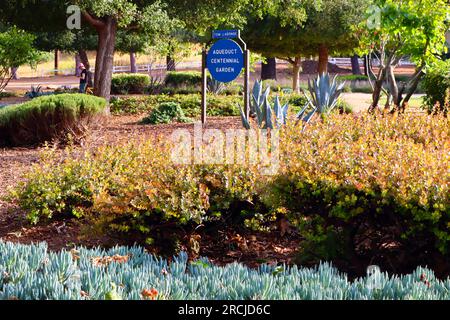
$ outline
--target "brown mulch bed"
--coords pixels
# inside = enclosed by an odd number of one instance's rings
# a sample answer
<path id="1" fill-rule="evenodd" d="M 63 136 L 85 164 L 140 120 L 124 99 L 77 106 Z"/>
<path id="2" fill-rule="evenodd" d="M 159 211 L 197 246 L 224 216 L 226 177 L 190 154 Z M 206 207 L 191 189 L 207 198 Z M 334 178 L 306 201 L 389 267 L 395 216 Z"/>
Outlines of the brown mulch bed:
<path id="1" fill-rule="evenodd" d="M 130 244 L 105 236 L 83 236 L 83 223 L 75 220 L 55 221 L 30 225 L 26 219 L 26 213 L 7 201 L 1 200 L 1 197 L 7 194 L 7 189 L 17 184 L 23 174 L 31 165 L 39 160 L 39 154 L 43 147 L 23 148 L 0 149 L 0 240 L 24 243 L 28 243 L 45 241 L 51 250 L 67 249 L 76 245 L 109 247 L 118 244 Z M 282 236 L 277 232 L 265 233 L 228 229 L 218 231 L 216 235 L 201 234 L 199 241 L 201 249 L 200 255 L 209 257 L 214 263 L 221 264 L 238 261 L 251 266 L 256 266 L 261 263 L 290 263 L 294 256 L 299 244 L 298 238 L 287 235 Z M 106 144 L 115 144 L 124 143 L 134 139 L 138 140 L 160 135 L 169 135 L 176 129 L 187 129 L 193 132 L 194 124 L 142 125 L 138 123 L 143 117 L 135 114 L 134 116 L 113 116 L 93 130 L 80 148 L 92 148 Z M 206 128 L 222 129 L 235 128 L 242 128 L 240 117 L 212 117 L 207 119 Z"/>

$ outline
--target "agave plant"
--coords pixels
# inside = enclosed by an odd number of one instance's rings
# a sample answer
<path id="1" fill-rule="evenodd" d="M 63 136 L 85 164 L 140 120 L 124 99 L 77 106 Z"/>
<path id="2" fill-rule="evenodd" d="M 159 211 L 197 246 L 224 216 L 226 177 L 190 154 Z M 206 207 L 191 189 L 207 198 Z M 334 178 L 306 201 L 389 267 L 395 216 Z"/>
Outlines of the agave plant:
<path id="1" fill-rule="evenodd" d="M 336 75 L 331 81 L 329 73 L 323 73 L 314 80 L 308 80 L 308 90 L 311 97 L 310 97 L 302 90 L 308 102 L 298 114 L 297 117 L 307 123 L 311 120 L 312 116 L 317 113 L 324 115 L 330 113 L 336 106 L 340 95 L 343 91 L 345 84 L 345 82 L 338 84 L 336 80 Z M 310 105 L 314 109 L 307 114 L 306 111 Z"/>
<path id="2" fill-rule="evenodd" d="M 270 89 L 269 85 L 264 91 L 262 81 L 255 81 L 252 91 L 250 110 L 250 115 L 256 118 L 259 128 L 266 129 L 272 129 L 275 127 L 279 128 L 286 123 L 288 110 L 288 103 L 281 105 L 278 95 L 275 99 L 273 109 L 269 101 Z M 239 105 L 243 125 L 246 129 L 250 129 L 250 123 L 241 106 Z"/>
<path id="3" fill-rule="evenodd" d="M 207 80 L 207 88 L 208 92 L 215 94 L 220 94 L 225 88 L 225 84 L 211 77 L 208 77 Z"/>
<path id="4" fill-rule="evenodd" d="M 41 85 L 33 86 L 32 84 L 31 89 L 31 91 L 26 92 L 25 96 L 31 99 L 45 95 L 50 95 L 55 93 L 53 92 L 44 92 L 42 87 Z"/>

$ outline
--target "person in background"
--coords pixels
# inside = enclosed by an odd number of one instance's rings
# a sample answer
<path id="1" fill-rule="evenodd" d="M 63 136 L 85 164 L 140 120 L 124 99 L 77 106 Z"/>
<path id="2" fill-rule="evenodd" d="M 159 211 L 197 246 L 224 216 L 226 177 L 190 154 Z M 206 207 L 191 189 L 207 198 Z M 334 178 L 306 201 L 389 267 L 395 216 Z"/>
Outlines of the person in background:
<path id="1" fill-rule="evenodd" d="M 80 80 L 79 89 L 79 93 L 84 93 L 86 92 L 87 80 L 87 71 L 83 63 L 79 63 L 78 67 L 80 70 Z"/>

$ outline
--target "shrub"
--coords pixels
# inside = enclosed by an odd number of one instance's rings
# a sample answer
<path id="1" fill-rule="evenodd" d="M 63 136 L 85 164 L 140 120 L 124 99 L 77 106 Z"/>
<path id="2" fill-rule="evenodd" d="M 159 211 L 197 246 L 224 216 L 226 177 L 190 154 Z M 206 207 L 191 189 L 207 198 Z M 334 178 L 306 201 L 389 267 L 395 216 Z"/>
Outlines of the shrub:
<path id="1" fill-rule="evenodd" d="M 317 117 L 303 130 L 302 123 L 289 122 L 280 133 L 279 171 L 273 176 L 263 176 L 261 166 L 249 163 L 230 165 L 176 164 L 172 162 L 170 144 L 161 144 L 153 140 L 121 146 L 103 147 L 83 156 L 67 153 L 62 164 L 59 157 L 51 154 L 35 165 L 13 193 L 12 198 L 29 213 L 30 221 L 35 222 L 40 218 L 69 215 L 93 217 L 96 225 L 151 239 L 158 228 L 181 226 L 195 228 L 200 222 L 211 221 L 222 215 L 240 215 L 246 202 L 245 211 L 251 214 L 264 214 L 267 220 L 286 214 L 292 224 L 298 227 L 303 239 L 300 257 L 304 260 L 315 261 L 320 260 L 361 261 L 361 266 L 374 263 L 386 266 L 394 265 L 398 268 L 429 264 L 434 259 L 448 260 L 450 235 L 448 227 L 450 223 L 449 148 L 450 120 L 444 117 L 410 113 L 398 116 L 334 113 L 323 119 Z"/>
<path id="2" fill-rule="evenodd" d="M 111 112 L 114 114 L 135 114 L 148 112 L 155 108 L 159 104 L 165 102 L 172 102 L 180 104 L 186 116 L 194 118 L 200 116 L 201 112 L 201 96 L 197 94 L 180 95 L 161 95 L 144 97 L 120 98 L 114 98 L 111 102 Z M 207 106 L 207 114 L 210 116 L 239 116 L 239 111 L 237 107 L 237 102 L 242 103 L 242 97 L 233 96 L 208 95 Z"/>
<path id="3" fill-rule="evenodd" d="M 353 75 L 339 75 L 337 76 L 337 80 L 342 82 L 345 81 L 368 81 L 368 77 L 364 75 L 355 75 L 351 74 Z"/>
<path id="4" fill-rule="evenodd" d="M 122 146 L 102 147 L 92 153 L 88 152 L 82 156 L 68 150 L 63 163 L 59 164 L 60 160 L 54 149 L 46 149 L 39 164 L 35 165 L 25 176 L 26 182 L 22 183 L 10 194 L 21 207 L 27 211 L 30 222 L 36 223 L 41 219 L 87 216 L 95 221 L 95 227 L 104 232 L 119 231 L 126 235 L 143 237 L 143 241 L 151 239 L 155 230 L 169 226 L 175 227 L 188 224 L 196 225 L 214 218 L 230 208 L 236 202 L 251 199 L 254 172 L 242 166 L 177 165 L 172 162 L 169 145 L 156 141 L 150 140 L 143 143 L 132 143 Z M 174 241 L 175 235 L 171 234 L 170 238 Z"/>
<path id="5" fill-rule="evenodd" d="M 183 72 L 171 71 L 166 74 L 165 82 L 166 86 L 175 87 L 173 88 L 188 87 L 192 87 L 201 86 L 202 79 L 201 77 L 201 73 L 196 71 L 189 71 Z"/>
<path id="6" fill-rule="evenodd" d="M 450 89 L 450 60 L 437 62 L 427 73 L 425 77 L 423 83 L 423 87 L 427 97 L 424 98 L 426 110 L 430 113 L 437 111 L 443 111 L 446 104 L 446 96 Z M 434 107 L 438 104 L 437 109 Z"/>
<path id="7" fill-rule="evenodd" d="M 158 107 L 154 109 L 150 112 L 150 115 L 142 120 L 142 123 L 147 124 L 161 124 L 166 123 L 164 124 L 170 123 L 174 121 L 181 122 L 188 122 L 191 120 L 185 116 L 183 111 L 178 103 L 172 102 L 166 102 L 158 105 Z"/>
<path id="8" fill-rule="evenodd" d="M 148 75 L 140 74 L 121 74 L 117 75 L 113 75 L 111 85 L 111 94 L 140 94 L 144 93 L 145 89 L 150 85 L 150 78 Z"/>
<path id="9" fill-rule="evenodd" d="M 279 299 L 308 300 L 318 299 L 347 300 L 391 299 L 400 300 L 440 299 L 445 300 L 450 299 L 448 287 L 450 279 L 438 280 L 430 269 L 418 268 L 410 275 L 390 276 L 386 273 L 382 273 L 357 279 L 353 282 L 329 264 L 325 263 L 313 268 L 303 268 L 269 265 L 263 265 L 256 269 L 251 269 L 238 263 L 229 264 L 223 267 L 214 265 L 206 259 L 190 261 L 185 253 L 176 256 L 170 261 L 150 254 L 142 247 L 117 247 L 107 250 L 99 249 L 75 248 L 69 251 L 50 252 L 44 243 L 27 245 L 0 242 L 0 299 L 39 300 L 104 300 L 113 299 L 148 300 L 152 299 L 163 300 L 275 300 Z"/>
<path id="10" fill-rule="evenodd" d="M 302 245 L 302 258 L 329 259 L 340 259 L 354 262 L 358 259 L 376 259 L 384 256 L 391 250 L 403 252 L 401 263 L 413 263 L 408 259 L 427 261 L 431 252 L 448 254 L 450 241 L 449 225 L 450 221 L 449 158 L 448 150 L 449 146 L 450 122 L 443 117 L 418 116 L 409 114 L 401 117 L 374 117 L 367 115 L 341 115 L 335 114 L 325 121 L 317 121 L 302 132 L 295 126 L 288 126 L 283 132 L 281 158 L 281 171 L 264 189 L 264 202 L 275 211 L 280 210 L 287 213 L 293 223 L 300 228 L 300 233 L 307 240 Z M 386 248 L 386 243 L 393 247 Z"/>
<path id="11" fill-rule="evenodd" d="M 86 125 L 90 123 L 93 116 L 100 113 L 104 110 L 106 104 L 105 99 L 81 94 L 61 94 L 59 95 L 40 97 L 22 104 L 8 106 L 0 110 L 0 146 L 14 146 L 31 145 L 41 143 L 55 139 L 59 139 L 66 140 L 70 134 L 73 139 L 81 138 L 84 134 L 86 129 Z"/>
<path id="12" fill-rule="evenodd" d="M 343 98 L 339 99 L 336 106 L 336 110 L 340 112 L 341 113 L 350 114 L 348 113 L 353 113 L 353 106 L 352 106 L 344 100 L 342 99 Z"/>

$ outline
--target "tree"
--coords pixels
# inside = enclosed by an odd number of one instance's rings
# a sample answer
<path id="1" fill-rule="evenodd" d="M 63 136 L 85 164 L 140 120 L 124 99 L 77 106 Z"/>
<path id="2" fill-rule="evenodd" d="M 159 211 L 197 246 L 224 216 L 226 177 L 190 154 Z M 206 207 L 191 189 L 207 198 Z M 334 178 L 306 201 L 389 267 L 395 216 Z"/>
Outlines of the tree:
<path id="1" fill-rule="evenodd" d="M 151 39 L 140 33 L 133 30 L 129 30 L 127 31 L 119 31 L 116 43 L 117 50 L 124 53 L 128 53 L 130 57 L 130 73 L 137 73 L 136 54 L 145 52 L 145 51 L 150 45 Z"/>
<path id="2" fill-rule="evenodd" d="M 37 49 L 44 51 L 54 51 L 54 65 L 55 73 L 56 75 L 59 68 L 59 56 L 60 52 L 65 50 L 70 47 L 74 40 L 74 34 L 68 30 L 64 32 L 35 32 L 35 39 L 34 44 Z"/>
<path id="3" fill-rule="evenodd" d="M 266 57 L 265 61 L 261 61 L 261 80 L 267 80 L 271 79 L 275 80 L 277 79 L 276 66 L 276 58 L 274 57 Z"/>
<path id="4" fill-rule="evenodd" d="M 306 19 L 306 10 L 304 5 L 306 1 L 297 0 L 293 1 L 283 0 L 274 0 L 276 1 L 266 2 L 260 7 L 256 6 L 246 11 L 247 21 L 242 35 L 250 50 L 259 53 L 265 57 L 267 61 L 276 57 L 286 60 L 292 65 L 293 73 L 293 82 L 292 87 L 295 92 L 299 87 L 299 74 L 301 66 L 301 61 L 300 56 L 305 53 L 305 44 L 298 35 Z M 273 77 L 273 68 L 271 77 L 262 73 L 261 78 Z M 262 68 L 264 72 L 266 68 L 263 63 Z M 274 65 L 274 60 L 272 60 L 272 68 Z"/>
<path id="5" fill-rule="evenodd" d="M 0 33 L 0 92 L 3 91 L 11 79 L 13 75 L 10 71 L 12 68 L 27 64 L 34 66 L 43 58 L 41 53 L 33 47 L 34 36 L 22 30 L 13 27 L 5 31 Z"/>
<path id="6" fill-rule="evenodd" d="M 327 72 L 329 55 L 334 53 L 349 54 L 358 46 L 358 39 L 355 35 L 354 26 L 359 24 L 364 18 L 364 13 L 369 3 L 365 0 L 320 0 L 320 6 L 315 5 L 314 2 L 310 3 L 306 3 L 306 11 L 308 15 L 300 36 L 303 42 L 307 44 L 309 51 L 314 51 L 319 56 L 318 67 L 318 73 L 322 73 Z"/>
<path id="7" fill-rule="evenodd" d="M 387 95 L 386 109 L 390 108 L 391 100 L 394 106 L 393 111 L 399 110 L 404 111 L 411 97 L 415 91 L 428 66 L 445 51 L 445 33 L 448 28 L 446 20 L 450 13 L 449 6 L 446 0 L 423 0 L 419 1 L 405 0 L 374 0 L 374 5 L 367 13 L 368 21 L 375 21 L 376 25 L 369 25 L 365 23 L 360 26 L 360 38 L 366 53 L 376 56 L 379 63 L 378 70 L 374 70 L 373 66 L 369 64 L 369 70 L 373 94 L 372 101 L 369 111 L 377 109 L 382 91 Z M 416 71 L 409 81 L 399 84 L 395 77 L 395 70 L 401 60 L 407 57 L 417 64 Z M 385 89 L 382 85 L 387 84 Z"/>

